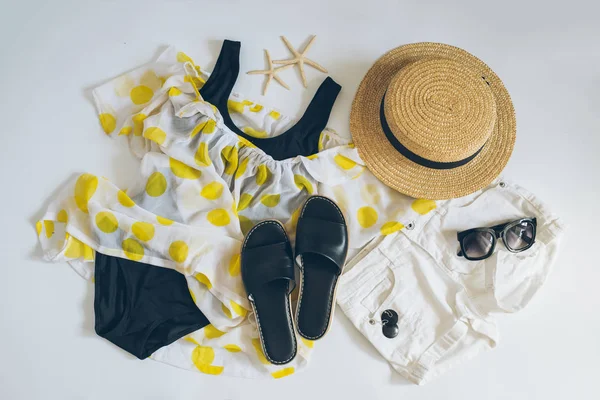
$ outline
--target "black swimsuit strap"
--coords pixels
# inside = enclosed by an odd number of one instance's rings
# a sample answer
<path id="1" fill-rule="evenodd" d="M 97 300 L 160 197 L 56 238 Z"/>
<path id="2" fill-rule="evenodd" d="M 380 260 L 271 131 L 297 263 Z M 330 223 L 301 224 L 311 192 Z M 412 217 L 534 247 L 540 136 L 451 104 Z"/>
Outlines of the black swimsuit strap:
<path id="1" fill-rule="evenodd" d="M 239 62 L 241 43 L 236 41 L 224 40 L 221 51 L 219 55 L 213 71 L 205 85 L 201 88 L 200 93 L 205 101 L 207 101 L 216 106 L 227 105 L 227 101 L 230 96 L 238 76 L 240 67 Z"/>
<path id="2" fill-rule="evenodd" d="M 335 102 L 342 87 L 334 81 L 331 77 L 327 77 L 320 86 L 304 114 L 294 127 L 297 131 L 296 134 L 296 140 L 309 144 L 315 148 L 307 149 L 309 155 L 318 152 L 318 137 L 315 141 L 313 137 L 319 135 L 326 127 Z M 302 138 L 297 136 L 302 135 Z"/>

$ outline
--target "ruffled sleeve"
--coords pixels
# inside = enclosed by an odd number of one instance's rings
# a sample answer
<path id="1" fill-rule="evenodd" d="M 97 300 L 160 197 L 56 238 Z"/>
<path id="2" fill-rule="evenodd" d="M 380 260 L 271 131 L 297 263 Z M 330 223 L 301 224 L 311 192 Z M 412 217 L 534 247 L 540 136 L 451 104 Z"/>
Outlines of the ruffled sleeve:
<path id="1" fill-rule="evenodd" d="M 102 129 L 107 135 L 117 137 L 122 136 L 128 138 L 129 144 L 133 153 L 140 158 L 149 151 L 158 149 L 157 143 L 143 136 L 144 128 L 144 121 L 150 116 L 158 113 L 160 109 L 169 98 L 172 104 L 185 105 L 199 98 L 198 90 L 202 87 L 208 76 L 184 53 L 169 47 L 154 61 L 128 72 L 101 85 L 93 90 L 93 96 Z"/>

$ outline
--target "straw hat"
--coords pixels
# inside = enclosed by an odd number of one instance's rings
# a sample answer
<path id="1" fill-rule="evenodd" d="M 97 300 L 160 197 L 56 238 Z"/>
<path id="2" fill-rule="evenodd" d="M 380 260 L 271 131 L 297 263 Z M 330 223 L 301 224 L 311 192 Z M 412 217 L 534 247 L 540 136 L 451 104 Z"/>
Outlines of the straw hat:
<path id="1" fill-rule="evenodd" d="M 376 177 L 395 190 L 413 197 L 433 199 L 443 199 L 459 197 L 472 193 L 490 184 L 501 172 L 509 160 L 516 139 L 516 122 L 511 99 L 501 80 L 486 64 L 466 51 L 449 45 L 434 43 L 417 43 L 397 47 L 381 57 L 369 70 L 360 85 L 352 105 L 350 127 L 353 139 L 361 157 Z"/>

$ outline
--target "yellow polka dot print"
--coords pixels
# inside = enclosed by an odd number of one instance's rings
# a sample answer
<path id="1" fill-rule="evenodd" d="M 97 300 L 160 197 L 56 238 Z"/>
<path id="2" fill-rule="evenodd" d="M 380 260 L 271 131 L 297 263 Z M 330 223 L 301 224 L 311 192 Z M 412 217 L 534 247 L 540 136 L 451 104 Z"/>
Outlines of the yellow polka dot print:
<path id="1" fill-rule="evenodd" d="M 341 210 L 346 214 L 348 214 L 349 207 L 350 201 L 346 192 L 343 185 L 337 185 L 332 188 L 334 196 L 333 198 L 337 203 Z"/>
<path id="2" fill-rule="evenodd" d="M 205 274 L 201 273 L 196 273 L 194 276 L 197 281 L 206 286 L 209 291 L 212 287 L 212 284 L 208 277 Z"/>
<path id="3" fill-rule="evenodd" d="M 238 152 L 237 147 L 233 146 L 225 146 L 221 152 L 221 157 L 225 167 L 223 172 L 228 175 L 232 175 L 236 172 L 238 165 Z"/>
<path id="4" fill-rule="evenodd" d="M 358 209 L 357 214 L 357 218 L 360 225 L 364 228 L 370 228 L 371 226 L 375 225 L 378 219 L 378 215 L 375 209 L 369 206 L 365 206 Z"/>
<path id="5" fill-rule="evenodd" d="M 35 225 L 36 230 L 38 237 L 41 233 L 42 229 L 42 223 L 41 221 L 37 221 Z"/>
<path id="6" fill-rule="evenodd" d="M 154 237 L 155 231 L 154 225 L 150 223 L 146 222 L 135 222 L 132 226 L 132 232 L 136 238 L 140 240 L 145 242 L 150 240 Z"/>
<path id="7" fill-rule="evenodd" d="M 357 179 L 364 173 L 365 169 L 364 167 L 361 167 L 359 171 L 352 177 L 352 180 L 356 180 Z"/>
<path id="8" fill-rule="evenodd" d="M 135 136 L 141 136 L 143 131 L 144 125 L 144 120 L 148 117 L 144 114 L 142 113 L 138 113 L 140 114 L 137 114 L 132 118 L 134 126 L 133 128 L 133 132 Z"/>
<path id="9" fill-rule="evenodd" d="M 99 113 L 99 118 L 103 131 L 107 134 L 111 134 L 116 128 L 116 119 L 112 114 L 108 113 L 101 113 L 100 115 Z"/>
<path id="10" fill-rule="evenodd" d="M 294 367 L 287 367 L 282 369 L 271 373 L 271 375 L 274 377 L 272 378 L 279 379 L 288 376 L 294 373 L 295 371 Z"/>
<path id="11" fill-rule="evenodd" d="M 144 250 L 143 246 L 139 242 L 132 238 L 127 238 L 122 243 L 122 248 L 127 258 L 128 258 L 134 261 L 139 261 L 143 258 L 144 254 Z"/>
<path id="12" fill-rule="evenodd" d="M 253 199 L 253 196 L 247 193 L 242 193 L 244 194 L 241 194 L 239 202 L 237 207 L 237 211 L 239 212 L 249 207 Z"/>
<path id="13" fill-rule="evenodd" d="M 51 238 L 54 233 L 55 229 L 55 226 L 53 221 L 49 220 L 44 220 L 43 222 L 45 234 L 47 238 Z"/>
<path id="14" fill-rule="evenodd" d="M 244 235 L 246 235 L 254 225 L 254 222 L 250 219 L 244 216 L 240 215 L 239 217 L 240 225 L 241 230 Z"/>
<path id="15" fill-rule="evenodd" d="M 381 227 L 380 231 L 382 235 L 388 235 L 392 233 L 396 232 L 404 228 L 404 226 L 402 223 L 395 221 L 391 221 L 386 223 Z"/>
<path id="16" fill-rule="evenodd" d="M 184 337 L 184 340 L 194 344 L 196 345 L 200 345 L 199 344 L 194 338 L 194 337 L 187 335 L 189 336 Z"/>
<path id="17" fill-rule="evenodd" d="M 240 305 L 233 301 L 230 301 L 230 305 L 233 311 L 238 315 L 242 317 L 245 317 L 248 311 Z"/>
<path id="18" fill-rule="evenodd" d="M 130 97 L 132 102 L 137 105 L 141 105 L 146 103 L 150 101 L 154 95 L 154 92 L 148 87 L 144 85 L 140 85 L 133 88 L 130 93 Z"/>
<path id="19" fill-rule="evenodd" d="M 313 186 L 311 182 L 305 177 L 301 175 L 295 174 L 294 177 L 294 182 L 295 184 L 298 188 L 300 190 L 306 189 L 306 191 L 310 194 L 314 193 L 313 192 Z"/>
<path id="20" fill-rule="evenodd" d="M 278 205 L 280 200 L 280 195 L 278 194 L 267 194 L 262 196 L 260 202 L 264 205 L 268 207 L 274 207 Z"/>
<path id="21" fill-rule="evenodd" d="M 133 132 L 133 128 L 130 126 L 125 126 L 120 130 L 119 135 L 128 135 L 132 133 Z"/>
<path id="22" fill-rule="evenodd" d="M 228 225 L 230 222 L 230 218 L 228 212 L 224 209 L 217 209 L 210 211 L 207 215 L 207 220 L 212 224 L 219 227 Z"/>
<path id="23" fill-rule="evenodd" d="M 171 220 L 160 216 L 157 216 L 156 218 L 158 222 L 162 225 L 168 226 L 172 224 L 173 224 L 174 221 Z"/>
<path id="24" fill-rule="evenodd" d="M 228 271 L 231 276 L 239 276 L 241 271 L 241 269 L 240 254 L 236 254 L 230 259 Z"/>
<path id="25" fill-rule="evenodd" d="M 249 158 L 246 158 L 242 160 L 235 174 L 235 177 L 236 179 L 242 176 L 245 172 L 246 171 L 249 160 Z"/>
<path id="26" fill-rule="evenodd" d="M 301 206 L 292 213 L 291 219 L 292 229 L 295 230 L 297 226 L 298 221 L 301 209 Z"/>
<path id="27" fill-rule="evenodd" d="M 301 338 L 300 338 L 302 341 L 308 348 L 313 348 L 315 342 L 311 340 L 306 339 L 302 337 Z"/>
<path id="28" fill-rule="evenodd" d="M 206 374 L 214 375 L 218 375 L 222 373 L 225 368 L 222 366 L 217 366 L 211 365 L 214 360 L 215 356 L 214 351 L 211 347 L 205 346 L 197 346 L 192 353 L 192 361 L 199 371 Z"/>
<path id="29" fill-rule="evenodd" d="M 215 200 L 221 197 L 221 196 L 223 192 L 224 188 L 223 184 L 219 183 L 220 182 L 213 181 L 202 188 L 201 192 L 201 196 L 209 200 Z"/>
<path id="30" fill-rule="evenodd" d="M 355 167 L 356 166 L 356 162 L 342 155 L 339 154 L 334 157 L 334 162 L 341 168 L 345 170 L 349 170 Z"/>
<path id="31" fill-rule="evenodd" d="M 323 151 L 324 139 L 324 132 L 321 132 L 319 136 L 318 145 L 318 152 L 319 152 Z"/>
<path id="32" fill-rule="evenodd" d="M 255 104 L 255 105 L 249 108 L 249 111 L 254 112 L 256 113 L 261 111 L 263 108 L 263 106 L 259 104 Z"/>
<path id="33" fill-rule="evenodd" d="M 197 90 L 198 89 L 199 89 L 204 85 L 205 81 L 205 80 L 202 79 L 195 76 L 190 76 L 188 75 L 184 77 L 184 82 L 188 82 L 195 86 Z"/>
<path id="34" fill-rule="evenodd" d="M 144 131 L 143 136 L 148 139 L 153 141 L 160 145 L 162 145 L 164 142 L 166 138 L 166 133 L 161 129 L 157 127 L 150 127 Z"/>
<path id="35" fill-rule="evenodd" d="M 150 196 L 154 197 L 158 197 L 162 195 L 166 191 L 167 187 L 167 183 L 166 179 L 162 173 L 158 172 L 154 172 L 147 180 L 146 189 L 146 193 Z"/>
<path id="36" fill-rule="evenodd" d="M 88 203 L 96 191 L 98 184 L 98 180 L 96 176 L 89 174 L 85 173 L 85 174 L 80 175 L 76 182 L 75 187 L 74 194 L 75 202 L 78 208 L 85 213 L 88 213 Z"/>
<path id="37" fill-rule="evenodd" d="M 67 223 L 68 221 L 68 215 L 66 211 L 67 210 L 62 209 L 58 212 L 57 217 L 57 221 L 63 223 Z"/>
<path id="38" fill-rule="evenodd" d="M 436 208 L 436 204 L 435 201 L 431 200 L 423 199 L 417 199 L 412 202 L 411 208 L 416 212 L 422 215 L 424 215 Z"/>
<path id="39" fill-rule="evenodd" d="M 199 146 L 195 154 L 194 159 L 197 165 L 205 167 L 210 166 L 212 163 L 209 155 L 208 148 L 207 144 L 203 142 Z"/>
<path id="40" fill-rule="evenodd" d="M 260 186 L 266 183 L 272 175 L 271 171 L 270 170 L 266 165 L 262 164 L 258 166 L 256 173 L 256 183 L 259 187 Z"/>
<path id="41" fill-rule="evenodd" d="M 93 260 L 94 258 L 94 252 L 92 248 L 84 244 L 84 243 L 68 234 L 66 234 L 66 244 L 64 252 L 65 256 L 72 259 L 83 258 L 88 261 Z"/>
<path id="42" fill-rule="evenodd" d="M 193 64 L 193 60 L 183 52 L 178 52 L 176 56 L 177 61 L 182 63 L 189 62 Z"/>
<path id="43" fill-rule="evenodd" d="M 186 242 L 182 241 L 176 241 L 170 244 L 169 250 L 169 254 L 171 258 L 175 261 L 179 263 L 183 263 L 187 259 L 188 253 L 188 246 Z"/>
<path id="44" fill-rule="evenodd" d="M 188 288 L 190 295 L 194 303 L 196 303 L 196 297 L 194 293 L 191 289 Z M 186 338 L 184 339 L 188 340 L 190 339 Z"/>
<path id="45" fill-rule="evenodd" d="M 246 100 L 239 102 L 231 100 L 228 100 L 227 104 L 228 110 L 231 113 L 243 113 L 244 111 L 244 107 L 247 106 L 254 104 L 250 101 Z"/>
<path id="46" fill-rule="evenodd" d="M 275 111 L 270 111 L 268 115 L 272 118 L 276 120 L 278 120 L 281 116 L 281 114 L 279 112 Z"/>
<path id="47" fill-rule="evenodd" d="M 202 172 L 191 167 L 177 160 L 170 158 L 169 161 L 170 168 L 173 174 L 178 177 L 184 179 L 193 179 L 191 180 L 198 179 L 202 174 Z"/>
<path id="48" fill-rule="evenodd" d="M 208 324 L 204 329 L 204 333 L 206 337 L 206 338 L 211 339 L 217 338 L 224 335 L 226 333 L 221 331 L 216 328 L 211 324 Z"/>
<path id="49" fill-rule="evenodd" d="M 134 81 L 129 75 L 124 75 L 114 80 L 114 90 L 116 95 L 120 97 L 128 97 L 131 90 L 135 85 Z"/>
<path id="50" fill-rule="evenodd" d="M 241 352 L 242 350 L 240 347 L 234 344 L 228 344 L 224 346 L 223 347 L 223 348 L 230 352 L 234 353 Z"/>
<path id="51" fill-rule="evenodd" d="M 256 352 L 257 356 L 259 360 L 262 364 L 271 364 L 265 356 L 259 339 L 257 338 L 253 338 L 252 340 L 252 344 Z"/>
<path id="52" fill-rule="evenodd" d="M 266 131 L 260 131 L 255 129 L 251 127 L 244 127 L 243 130 L 247 135 L 257 138 L 266 138 L 268 135 Z"/>
<path id="53" fill-rule="evenodd" d="M 224 368 L 224 366 L 217 366 L 201 364 L 195 364 L 196 366 L 202 373 L 212 375 L 219 375 L 223 372 Z"/>
<path id="54" fill-rule="evenodd" d="M 168 95 L 171 97 L 176 97 L 182 94 L 182 91 L 176 87 L 171 87 L 168 92 Z"/>
<path id="55" fill-rule="evenodd" d="M 191 138 L 195 137 L 198 133 L 202 132 L 204 134 L 211 134 L 215 131 L 216 125 L 216 121 L 210 119 L 208 120 L 203 122 L 199 124 L 192 130 L 191 135 L 190 133 Z"/>
<path id="56" fill-rule="evenodd" d="M 239 136 L 238 138 L 240 147 L 246 146 L 247 147 L 256 148 L 256 145 L 255 145 L 251 142 L 243 137 Z"/>
<path id="57" fill-rule="evenodd" d="M 194 357 L 196 362 L 203 364 L 211 364 L 214 360 L 215 356 L 214 351 L 211 347 L 205 346 L 198 346 L 194 351 Z"/>
<path id="58" fill-rule="evenodd" d="M 140 80 L 140 84 L 145 86 L 149 88 L 153 91 L 160 89 L 162 85 L 162 81 L 156 74 L 153 70 L 148 70 L 141 76 Z"/>
<path id="59" fill-rule="evenodd" d="M 135 204 L 131 198 L 127 195 L 125 191 L 121 190 L 117 193 L 117 198 L 119 203 L 123 206 L 129 208 L 134 206 Z"/>
<path id="60" fill-rule="evenodd" d="M 232 319 L 233 317 L 233 316 L 230 310 L 223 304 L 221 305 L 223 313 L 229 318 Z"/>
<path id="61" fill-rule="evenodd" d="M 111 233 L 115 232 L 118 228 L 118 221 L 116 217 L 111 212 L 107 211 L 103 211 L 96 214 L 95 221 L 97 226 L 102 232 L 107 233 Z"/>
<path id="62" fill-rule="evenodd" d="M 362 200 L 368 204 L 374 205 L 378 205 L 381 200 L 381 196 L 378 189 L 380 185 L 372 184 L 367 184 L 362 186 L 360 191 Z"/>

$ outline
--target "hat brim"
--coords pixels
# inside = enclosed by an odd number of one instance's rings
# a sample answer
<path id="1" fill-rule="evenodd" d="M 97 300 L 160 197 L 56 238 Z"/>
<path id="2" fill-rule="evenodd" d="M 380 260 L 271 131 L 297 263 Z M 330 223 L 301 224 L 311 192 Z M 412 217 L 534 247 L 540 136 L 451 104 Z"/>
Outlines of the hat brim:
<path id="1" fill-rule="evenodd" d="M 416 43 L 398 47 L 383 55 L 370 69 L 362 80 L 352 105 L 350 120 L 350 128 L 353 140 L 363 161 L 375 176 L 388 186 L 411 197 L 433 199 L 446 199 L 464 196 L 474 192 L 488 185 L 499 175 L 506 165 L 512 153 L 516 137 L 516 120 L 513 105 L 508 92 L 499 78 L 485 63 L 469 53 L 457 47 L 436 43 Z M 394 75 L 407 64 L 420 60 L 441 58 L 453 60 L 462 63 L 486 79 L 495 98 L 497 115 L 495 125 L 490 137 L 478 155 L 465 165 L 451 169 L 433 169 L 418 164 L 408 159 L 398 152 L 387 139 L 381 126 L 380 109 L 384 94 Z"/>

